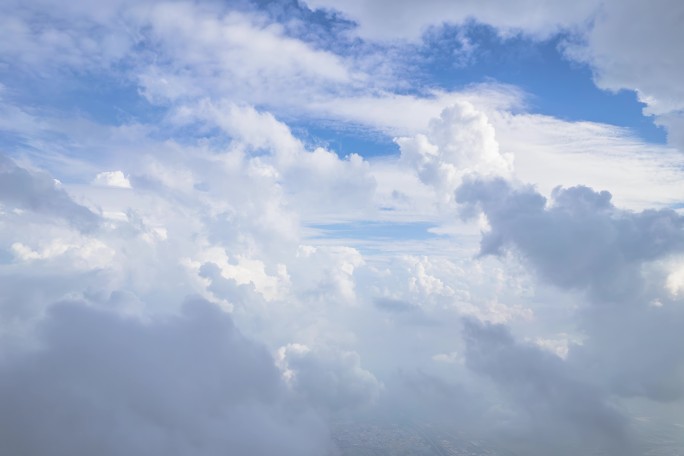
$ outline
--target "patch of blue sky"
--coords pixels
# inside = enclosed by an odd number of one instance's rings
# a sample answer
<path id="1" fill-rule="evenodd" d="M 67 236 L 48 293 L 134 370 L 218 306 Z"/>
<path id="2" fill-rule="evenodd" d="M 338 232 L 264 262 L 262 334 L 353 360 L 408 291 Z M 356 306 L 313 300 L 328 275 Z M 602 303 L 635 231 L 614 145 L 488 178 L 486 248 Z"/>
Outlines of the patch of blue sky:
<path id="1" fill-rule="evenodd" d="M 355 239 L 362 239 L 366 241 L 377 241 L 392 240 L 393 242 L 408 241 L 421 241 L 445 237 L 430 230 L 436 227 L 434 224 L 426 222 L 415 222 L 407 223 L 385 222 L 358 221 L 360 222 L 324 224 L 314 224 L 309 226 L 316 234 L 311 237 L 316 238 Z"/>
<path id="2" fill-rule="evenodd" d="M 347 33 L 355 27 L 355 23 L 333 10 L 323 9 L 312 10 L 297 0 L 254 0 L 253 3 L 245 0 L 239 1 L 240 7 L 246 10 L 256 10 L 282 25 L 286 34 L 294 38 L 304 41 L 316 48 L 330 51 L 340 55 L 349 55 L 356 54 L 371 46 L 353 37 L 352 33 Z"/>
<path id="3" fill-rule="evenodd" d="M 309 148 L 321 147 L 334 152 L 341 157 L 346 157 L 352 154 L 357 154 L 364 157 L 385 156 L 399 153 L 399 148 L 392 138 L 382 133 L 365 128 L 344 126 L 336 122 L 288 121 L 294 135 L 304 141 Z"/>
<path id="4" fill-rule="evenodd" d="M 21 149 L 27 146 L 26 138 L 22 135 L 14 132 L 10 132 L 0 129 L 0 151 L 6 153 L 7 151 Z"/>
<path id="5" fill-rule="evenodd" d="M 22 71 L 0 71 L 0 79 L 5 88 L 3 98 L 8 101 L 23 106 L 36 106 L 49 115 L 50 110 L 57 112 L 62 116 L 66 115 L 86 118 L 105 125 L 119 125 L 131 123 L 146 123 L 151 124 L 159 121 L 164 114 L 164 108 L 150 104 L 142 95 L 136 83 L 124 76 L 125 69 L 110 68 L 106 70 L 77 72 L 71 71 L 51 71 L 44 74 L 38 74 Z"/>
<path id="6" fill-rule="evenodd" d="M 624 90 L 616 93 L 599 89 L 594 82 L 591 69 L 586 65 L 569 60 L 563 53 L 563 45 L 573 38 L 562 33 L 542 42 L 521 35 L 505 38 L 500 37 L 493 28 L 478 24 L 469 24 L 462 27 L 445 26 L 425 34 L 425 43 L 418 54 L 424 66 L 419 76 L 419 84 L 450 90 L 457 90 L 470 84 L 489 81 L 515 85 L 530 95 L 528 108 L 531 112 L 553 116 L 567 121 L 588 121 L 604 123 L 629 128 L 641 139 L 655 143 L 666 143 L 666 134 L 663 128 L 655 125 L 652 118 L 642 114 L 643 104 L 638 101 L 635 92 Z"/>
<path id="7" fill-rule="evenodd" d="M 588 121 L 608 124 L 627 128 L 637 137 L 651 143 L 666 144 L 666 131 L 654 123 L 653 118 L 642 114 L 643 104 L 639 102 L 634 91 L 625 90 L 612 92 L 597 88 L 589 65 L 572 61 L 563 54 L 563 45 L 574 38 L 567 34 L 559 34 L 542 42 L 520 34 L 502 38 L 493 27 L 471 22 L 460 26 L 447 25 L 430 29 L 419 44 L 403 43 L 381 44 L 364 42 L 347 33 L 355 24 L 330 11 L 311 11 L 294 1 L 279 1 L 263 0 L 259 6 L 274 19 L 288 25 L 288 33 L 313 45 L 342 55 L 358 57 L 381 53 L 394 59 L 392 64 L 405 80 L 397 80 L 393 90 L 398 93 L 424 95 L 433 89 L 458 90 L 483 82 L 496 82 L 517 86 L 527 93 L 527 108 L 529 112 L 552 116 L 566 121 Z M 355 152 L 367 157 L 397 153 L 398 149 L 391 138 L 360 128 L 340 127 L 325 121 L 308 119 L 296 122 L 301 135 L 314 137 L 342 156 Z M 308 28 L 304 30 L 292 25 L 306 22 Z"/>

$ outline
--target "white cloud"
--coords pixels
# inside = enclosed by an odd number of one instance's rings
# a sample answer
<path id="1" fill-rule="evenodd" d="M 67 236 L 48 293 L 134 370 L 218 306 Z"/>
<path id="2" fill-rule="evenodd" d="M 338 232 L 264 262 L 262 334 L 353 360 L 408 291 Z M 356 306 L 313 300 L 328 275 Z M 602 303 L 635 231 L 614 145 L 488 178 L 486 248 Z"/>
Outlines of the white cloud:
<path id="1" fill-rule="evenodd" d="M 303 93 L 314 95 L 326 84 L 346 84 L 351 82 L 354 76 L 342 59 L 334 54 L 315 49 L 302 41 L 287 36 L 281 26 L 257 15 L 249 15 L 233 11 L 226 12 L 208 5 L 203 7 L 182 3 L 165 3 L 155 5 L 140 14 L 139 20 L 150 27 L 150 41 L 167 58 L 148 65 L 138 77 L 145 94 L 152 99 L 163 101 L 192 98 L 203 95 L 227 96 L 254 104 L 294 101 L 291 94 L 297 93 L 296 98 L 300 100 Z"/>
<path id="2" fill-rule="evenodd" d="M 678 204 L 681 199 L 680 185 L 684 160 L 684 156 L 670 147 L 647 143 L 634 137 L 628 130 L 610 125 L 588 122 L 567 122 L 547 116 L 523 114 L 494 113 L 489 117 L 494 126 L 501 149 L 515 156 L 515 175 L 521 180 L 535 184 L 547 196 L 557 185 L 570 186 L 579 184 L 610 189 L 618 205 L 637 210 L 652 207 L 666 207 Z"/>
<path id="3" fill-rule="evenodd" d="M 513 169 L 513 156 L 500 154 L 493 127 L 489 122 L 485 114 L 476 110 L 471 103 L 462 102 L 444 110 L 439 118 L 431 121 L 428 135 L 420 134 L 412 138 L 400 138 L 396 140 L 401 150 L 401 158 L 416 170 L 422 182 L 436 188 L 441 198 L 446 202 L 453 200 L 453 193 L 460 184 L 463 177 L 470 174 L 509 176 Z"/>
<path id="4" fill-rule="evenodd" d="M 342 218 L 367 216 L 373 209 L 371 205 L 375 184 L 368 163 L 356 153 L 342 159 L 334 152 L 318 147 L 309 151 L 300 140 L 294 137 L 288 126 L 277 119 L 269 112 L 260 112 L 250 106 L 239 106 L 233 103 L 222 101 L 214 103 L 205 99 L 194 105 L 180 107 L 172 116 L 172 121 L 181 125 L 190 124 L 217 126 L 233 140 L 231 147 L 235 150 L 246 153 L 251 173 L 258 174 L 260 178 L 281 184 L 300 214 L 309 221 Z M 336 205 L 328 204 L 335 199 Z"/>
<path id="5" fill-rule="evenodd" d="M 93 181 L 94 185 L 99 185 L 122 188 L 131 188 L 131 184 L 129 180 L 122 171 L 116 170 L 118 171 L 107 171 L 98 173 Z"/>
<path id="6" fill-rule="evenodd" d="M 93 269 L 106 267 L 115 256 L 115 252 L 104 243 L 96 239 L 82 239 L 80 243 L 72 243 L 59 239 L 54 239 L 47 245 L 40 248 L 34 249 L 17 241 L 10 246 L 12 251 L 21 261 L 44 260 L 55 259 L 62 256 L 61 261 L 67 260 L 76 268 Z"/>
<path id="7" fill-rule="evenodd" d="M 142 112 L 96 121 L 45 100 L 28 103 L 12 89 L 1 86 L 0 128 L 9 134 L 0 169 L 0 392 L 19 414 L 0 413 L 0 444 L 37 453 L 56 448 L 77 453 L 97 435 L 111 436 L 102 455 L 174 449 L 180 454 L 262 453 L 325 454 L 327 433 L 312 408 L 329 420 L 360 411 L 451 423 L 519 447 L 521 454 L 558 454 L 577 443 L 621 453 L 630 397 L 681 407 L 681 258 L 681 214 L 663 208 L 681 203 L 682 158 L 673 149 L 636 140 L 626 129 L 525 113 L 527 96 L 518 88 L 489 82 L 455 92 L 424 89 L 406 93 L 412 81 L 395 68 L 394 56 L 416 46 L 358 41 L 333 26 L 309 30 L 309 12 L 290 5 L 264 11 L 214 4 L 108 1 L 97 7 L 37 0 L 20 8 L 7 2 L 0 57 L 53 92 L 58 82 L 88 85 L 104 76 L 143 93 Z M 614 26 L 615 15 L 584 24 L 596 11 L 594 2 L 427 3 L 352 2 L 336 5 L 361 23 L 356 31 L 367 39 L 416 38 L 427 25 L 476 19 L 494 25 L 502 35 L 520 30 L 538 39 L 578 24 L 588 39 L 574 56 L 606 70 L 601 84 L 635 86 L 675 134 L 677 97 L 665 106 L 668 78 L 654 70 L 653 87 L 636 80 L 649 77 L 644 69 L 627 78 L 589 49 L 611 49 L 597 34 Z M 333 131 L 396 136 L 400 154 L 379 157 L 339 156 L 330 147 L 318 147 L 300 128 L 309 122 Z M 179 311 L 178 296 L 198 295 L 214 303 Z M 459 221 L 454 191 L 476 221 Z M 91 418 L 82 422 L 58 419 L 61 412 Z M 616 197 L 584 187 L 556 189 L 557 185 L 608 188 Z M 264 348 L 240 335 L 231 319 L 250 337 L 262 341 Z M 66 310 L 60 300 L 81 303 Z M 277 353 L 278 373 L 268 352 Z M 461 329 L 462 317 L 475 319 Z"/>

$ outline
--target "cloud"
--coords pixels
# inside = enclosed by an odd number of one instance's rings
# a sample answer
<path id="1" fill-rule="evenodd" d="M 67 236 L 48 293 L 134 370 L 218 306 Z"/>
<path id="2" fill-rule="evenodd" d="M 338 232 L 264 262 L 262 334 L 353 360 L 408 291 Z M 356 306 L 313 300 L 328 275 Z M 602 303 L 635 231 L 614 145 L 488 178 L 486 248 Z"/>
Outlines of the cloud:
<path id="1" fill-rule="evenodd" d="M 311 348 L 302 344 L 288 344 L 277 351 L 277 360 L 285 378 L 292 389 L 298 394 L 306 398 L 307 402 L 315 405 L 329 412 L 338 413 L 359 408 L 369 408 L 377 399 L 382 390 L 383 386 L 372 373 L 362 368 L 358 352 L 335 350 L 321 348 Z"/>
<path id="2" fill-rule="evenodd" d="M 581 39 L 568 43 L 565 54 L 574 59 L 588 64 L 593 68 L 594 80 L 598 87 L 612 91 L 633 90 L 644 105 L 644 115 L 654 115 L 656 122 L 668 128 L 668 141 L 682 152 L 684 148 L 684 143 L 679 132 L 684 108 L 684 89 L 676 82 L 684 70 L 684 54 L 680 48 L 667 44 L 683 41 L 684 35 L 681 26 L 681 18 L 684 14 L 684 5 L 676 0 L 665 0 L 649 5 L 633 0 L 622 1 L 611 0 L 602 2 L 601 14 L 596 15 L 593 25 Z"/>
<path id="3" fill-rule="evenodd" d="M 128 34 L 119 33 L 109 22 L 122 2 L 103 2 L 100 9 L 64 7 L 50 0 L 40 0 L 32 5 L 49 16 L 60 20 L 49 21 L 36 16 L 34 8 L 21 8 L 21 3 L 12 1 L 4 3 L 0 31 L 0 61 L 5 62 L 12 61 L 17 69 L 32 71 L 37 67 L 54 70 L 66 66 L 78 71 L 110 68 L 112 64 L 125 58 L 135 40 Z"/>
<path id="4" fill-rule="evenodd" d="M 381 0 L 364 1 L 360 0 L 351 0 L 342 4 L 329 0 L 306 0 L 307 5 L 313 8 L 327 8 L 341 11 L 358 24 L 358 34 L 365 38 L 373 40 L 392 40 L 396 39 L 417 40 L 430 26 L 439 26 L 445 23 L 460 24 L 472 19 L 494 26 L 509 34 L 520 31 L 545 37 L 564 27 L 575 26 L 583 21 L 599 7 L 598 2 L 591 0 L 584 0 L 570 3 L 558 2 L 541 2 L 533 0 L 501 1 L 478 2 L 470 0 L 458 2 L 451 2 L 447 0 L 429 0 L 420 4 L 407 0 L 396 2 Z"/>
<path id="5" fill-rule="evenodd" d="M 635 0 L 586 0 L 569 3 L 528 0 L 476 2 L 464 1 L 455 3 L 444 0 L 432 0 L 418 4 L 409 1 L 389 2 L 382 0 L 365 1 L 355 0 L 342 4 L 328 0 L 310 0 L 306 2 L 309 7 L 339 11 L 357 23 L 356 34 L 367 40 L 384 42 L 396 40 L 419 41 L 429 29 L 447 24 L 461 26 L 471 21 L 489 25 L 504 37 L 521 33 L 536 40 L 543 40 L 562 33 L 566 38 L 562 46 L 566 56 L 573 60 L 588 64 L 591 68 L 598 87 L 609 91 L 634 90 L 645 107 L 644 114 L 657 116 L 655 120 L 669 130 L 670 143 L 683 150 L 684 144 L 679 134 L 684 104 L 684 91 L 676 81 L 684 71 L 682 50 L 667 44 L 680 42 L 684 38 L 680 22 L 684 7 L 678 0 L 664 0 L 651 5 Z"/>
<path id="6" fill-rule="evenodd" d="M 525 113 L 513 114 L 499 111 L 489 116 L 502 149 L 515 156 L 515 176 L 523 181 L 535 184 L 543 194 L 550 195 L 553 189 L 560 185 L 569 187 L 581 184 L 591 187 L 609 188 L 616 204 L 634 210 L 656 207 L 669 207 L 677 204 L 682 200 L 679 188 L 684 161 L 684 155 L 667 145 L 649 143 L 635 137 L 629 129 L 605 124 L 590 122 L 570 122 L 547 116 Z"/>
<path id="7" fill-rule="evenodd" d="M 612 205 L 610 192 L 596 192 L 587 187 L 557 188 L 553 193 L 552 204 L 547 207 L 547 200 L 530 187 L 515 188 L 501 179 L 487 181 L 477 178 L 466 182 L 457 192 L 457 200 L 467 205 L 476 204 L 482 208 L 492 229 L 482 236 L 481 254 L 499 254 L 503 248 L 512 247 L 519 249 L 541 275 L 559 287 L 587 289 L 598 299 L 616 301 L 640 292 L 642 283 L 640 269 L 642 264 L 684 251 L 684 219 L 671 209 L 647 210 L 637 213 L 621 211 Z"/>
<path id="8" fill-rule="evenodd" d="M 129 180 L 122 171 L 116 170 L 118 171 L 106 171 L 98 173 L 95 178 L 93 182 L 96 185 L 100 185 L 112 187 L 125 188 L 131 188 L 131 184 Z"/>
<path id="9" fill-rule="evenodd" d="M 434 89 L 449 83 L 431 57 L 451 59 L 447 42 L 433 53 L 442 24 L 490 23 L 503 39 L 521 32 L 534 53 L 537 40 L 566 38 L 566 56 L 590 64 L 602 88 L 636 87 L 677 143 L 677 96 L 666 99 L 671 49 L 634 46 L 635 55 L 648 51 L 653 79 L 621 50 L 601 41 L 600 33 L 629 34 L 629 21 L 641 8 L 627 2 L 502 2 L 308 2 L 340 9 L 344 14 L 308 10 L 302 2 L 158 2 L 107 0 L 95 6 L 51 0 L 9 1 L 0 6 L 1 121 L 8 158 L 0 161 L 0 398 L 11 412 L 0 410 L 0 448 L 9 452 L 83 454 L 325 454 L 330 447 L 324 422 L 345 418 L 411 416 L 418 424 L 447 423 L 459 432 L 501 442 L 523 454 L 585 454 L 584 446 L 624 455 L 625 433 L 644 428 L 631 405 L 644 402 L 659 419 L 682 406 L 684 378 L 681 211 L 664 209 L 681 204 L 682 159 L 673 148 L 641 142 L 626 128 L 588 122 L 571 122 L 527 112 L 538 104 L 519 87 L 490 82 L 450 91 Z M 398 137 L 395 152 L 377 157 L 366 147 L 380 135 L 387 144 Z M 217 304 L 196 301 L 179 310 L 178 297 L 197 294 Z M 338 155 L 325 141 L 366 155 Z M 642 12 L 645 19 L 658 23 L 661 12 Z M 472 218 L 457 221 L 457 209 Z"/>
<path id="10" fill-rule="evenodd" d="M 477 111 L 471 103 L 461 102 L 441 112 L 440 117 L 431 121 L 428 135 L 420 134 L 411 138 L 400 138 L 396 140 L 401 150 L 401 158 L 416 170 L 422 182 L 437 189 L 439 196 L 448 203 L 453 199 L 453 192 L 460 184 L 463 176 L 473 173 L 492 175 L 509 176 L 512 171 L 512 156 L 500 154 L 495 132 L 484 113 Z"/>
<path id="11" fill-rule="evenodd" d="M 0 154 L 0 201 L 10 207 L 30 211 L 37 214 L 49 217 L 56 217 L 66 221 L 81 231 L 90 231 L 96 228 L 100 221 L 100 217 L 87 208 L 75 202 L 51 177 L 43 173 L 33 173 L 19 166 L 12 159 Z"/>
<path id="12" fill-rule="evenodd" d="M 634 0 L 622 1 L 611 0 L 603 2 L 601 14 L 597 15 L 585 41 L 569 48 L 569 55 L 573 57 L 590 63 L 594 69 L 594 78 L 599 87 L 610 90 L 631 89 L 637 91 L 640 99 L 647 105 L 646 113 L 659 115 L 684 109 L 684 90 L 675 82 L 678 75 L 684 71 L 683 55 L 681 49 L 666 44 L 683 40 L 684 36 L 679 22 L 684 12 L 684 6 L 676 0 L 666 0 L 649 5 Z"/>
<path id="13" fill-rule="evenodd" d="M 500 179 L 488 180 L 470 179 L 457 192 L 457 198 L 469 212 L 481 207 L 492 229 L 482 234 L 481 255 L 517 253 L 542 280 L 562 289 L 582 292 L 583 298 L 577 316 L 580 328 L 587 337 L 582 344 L 569 350 L 568 360 L 577 364 L 577 368 L 616 393 L 627 397 L 642 396 L 661 401 L 676 401 L 684 396 L 684 351 L 677 342 L 679 332 L 674 327 L 684 323 L 684 309 L 666 288 L 670 271 L 662 265 L 684 254 L 684 217 L 669 209 L 630 212 L 615 208 L 607 191 L 596 192 L 587 187 L 559 188 L 553 192 L 551 203 L 529 186 L 516 186 Z"/>
<path id="14" fill-rule="evenodd" d="M 465 364 L 474 371 L 489 378 L 497 385 L 498 391 L 513 401 L 516 412 L 520 414 L 514 433 L 523 432 L 522 436 L 518 435 L 518 442 L 509 442 L 509 449 L 527 454 L 574 454 L 601 450 L 612 455 L 639 454 L 630 438 L 626 418 L 608 403 L 602 391 L 575 378 L 570 367 L 558 357 L 536 346 L 517 343 L 505 326 L 481 323 L 475 320 L 466 320 L 464 336 L 466 343 Z"/>
<path id="15" fill-rule="evenodd" d="M 259 111 L 252 106 L 240 105 L 224 100 L 214 102 L 204 98 L 197 103 L 180 106 L 171 114 L 172 122 L 178 125 L 198 125 L 207 128 L 218 128 L 232 139 L 231 148 L 247 155 L 252 173 L 276 182 L 282 187 L 289 201 L 309 223 L 315 217 L 318 221 L 339 217 L 348 217 L 352 213 L 357 217 L 368 215 L 373 209 L 372 202 L 375 185 L 368 162 L 355 153 L 341 159 L 335 152 L 319 147 L 309 150 L 301 140 L 295 137 L 288 126 L 276 118 L 272 113 Z M 334 198 L 336 205 L 328 204 Z"/>
<path id="16" fill-rule="evenodd" d="M 335 54 L 317 49 L 298 39 L 289 37 L 280 25 L 268 20 L 264 16 L 220 9 L 216 5 L 200 7 L 182 3 L 164 3 L 154 5 L 139 15 L 140 23 L 149 26 L 149 40 L 167 59 L 149 63 L 139 75 L 139 81 L 145 95 L 153 100 L 161 101 L 186 99 L 203 95 L 226 96 L 256 104 L 279 101 L 294 102 L 288 94 L 295 93 L 313 93 L 324 84 L 336 85 L 350 83 L 353 76 L 344 61 Z"/>
<path id="17" fill-rule="evenodd" d="M 3 407 L 0 413 L 0 449 L 6 454 L 82 454 L 94 452 L 103 455 L 148 454 L 204 455 L 237 454 L 272 455 L 320 455 L 329 450 L 326 429 L 314 414 L 291 404 L 273 360 L 264 348 L 245 338 L 234 326 L 229 316 L 207 302 L 191 300 L 184 305 L 181 315 L 144 321 L 86 307 L 81 304 L 60 304 L 52 308 L 39 330 L 39 349 L 12 356 L 0 363 L 0 397 Z"/>

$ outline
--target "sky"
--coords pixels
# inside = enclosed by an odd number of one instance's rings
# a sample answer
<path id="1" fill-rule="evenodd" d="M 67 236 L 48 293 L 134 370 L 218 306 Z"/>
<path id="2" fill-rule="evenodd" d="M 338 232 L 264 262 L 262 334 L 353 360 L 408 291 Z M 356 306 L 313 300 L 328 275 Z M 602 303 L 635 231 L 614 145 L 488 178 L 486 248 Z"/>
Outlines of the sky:
<path id="1" fill-rule="evenodd" d="M 104 1 L 4 0 L 0 5 L 0 453 L 22 455 L 340 455 L 335 435 L 341 422 L 365 419 L 384 424 L 399 416 L 417 426 L 438 424 L 519 455 L 607 455 L 680 454 L 684 449 L 684 132 L 684 3 L 677 0 L 580 0 L 575 2 L 531 0 L 366 0 Z"/>

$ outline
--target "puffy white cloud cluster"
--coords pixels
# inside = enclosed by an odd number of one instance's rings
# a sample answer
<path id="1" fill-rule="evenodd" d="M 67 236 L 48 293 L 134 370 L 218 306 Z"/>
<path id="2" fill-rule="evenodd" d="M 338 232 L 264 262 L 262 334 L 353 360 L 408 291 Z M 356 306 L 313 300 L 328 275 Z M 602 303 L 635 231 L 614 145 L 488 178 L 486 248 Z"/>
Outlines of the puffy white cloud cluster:
<path id="1" fill-rule="evenodd" d="M 412 138 L 399 138 L 397 141 L 401 149 L 402 158 L 412 167 L 416 169 L 419 177 L 423 183 L 435 187 L 444 200 L 451 201 L 455 190 L 461 183 L 462 177 L 469 174 L 510 176 L 513 169 L 511 154 L 501 155 L 495 136 L 495 131 L 484 113 L 477 111 L 471 103 L 461 102 L 442 111 L 440 117 L 431 121 L 428 135 L 420 134 Z"/>

